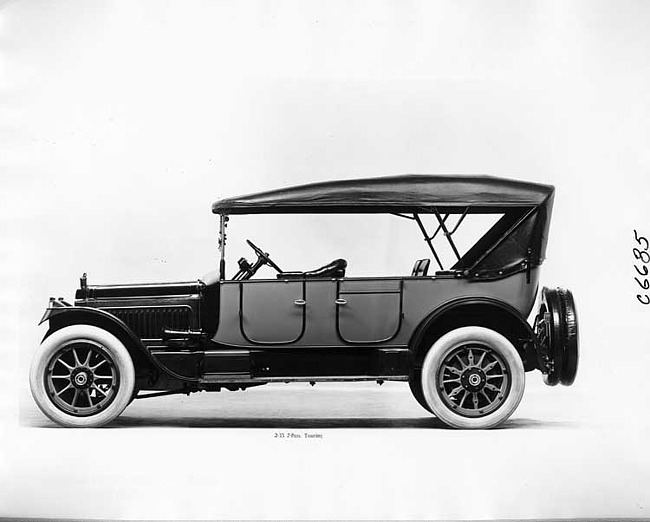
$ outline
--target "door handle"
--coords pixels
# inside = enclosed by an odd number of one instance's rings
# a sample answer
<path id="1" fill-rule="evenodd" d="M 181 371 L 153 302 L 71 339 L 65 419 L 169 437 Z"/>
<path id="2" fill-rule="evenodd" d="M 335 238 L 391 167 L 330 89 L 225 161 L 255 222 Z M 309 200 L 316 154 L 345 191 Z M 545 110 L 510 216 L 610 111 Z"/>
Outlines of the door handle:
<path id="1" fill-rule="evenodd" d="M 303 299 L 296 299 L 295 301 L 294 299 L 294 304 L 300 306 L 304 306 L 306 305 L 306 301 Z"/>
<path id="2" fill-rule="evenodd" d="M 339 305 L 343 305 L 347 304 L 347 300 L 346 300 L 342 298 L 337 298 L 335 301 L 336 304 Z"/>

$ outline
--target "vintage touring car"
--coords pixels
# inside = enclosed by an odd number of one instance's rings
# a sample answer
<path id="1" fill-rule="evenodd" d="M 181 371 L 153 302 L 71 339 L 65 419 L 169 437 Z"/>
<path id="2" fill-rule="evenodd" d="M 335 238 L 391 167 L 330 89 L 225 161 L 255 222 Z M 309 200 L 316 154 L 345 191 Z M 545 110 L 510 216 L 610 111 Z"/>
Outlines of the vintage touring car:
<path id="1" fill-rule="evenodd" d="M 539 270 L 545 255 L 554 193 L 552 186 L 487 176 L 407 175 L 316 183 L 220 200 L 211 208 L 220 218 L 219 246 L 221 255 L 216 276 L 190 282 L 131 285 L 89 285 L 84 273 L 73 305 L 52 297 L 41 323 L 49 321 L 49 329 L 31 364 L 30 381 L 33 397 L 44 414 L 60 425 L 75 427 L 101 426 L 116 418 L 133 399 L 199 391 L 238 390 L 273 382 L 364 381 L 407 381 L 418 403 L 449 426 L 459 428 L 493 428 L 508 419 L 522 399 L 526 372 L 540 370 L 547 385 L 572 385 L 578 367 L 578 336 L 576 310 L 570 290 L 542 288 L 537 312 L 528 323 L 538 292 Z M 412 221 L 422 235 L 432 259 L 416 259 L 411 273 L 376 277 L 346 277 L 347 261 L 339 258 L 319 268 L 302 272 L 284 272 L 262 248 L 247 240 L 258 258 L 252 263 L 241 257 L 235 275 L 226 277 L 226 227 L 230 217 L 245 214 L 308 214 L 389 214 Z M 454 235 L 473 216 L 490 216 L 491 224 L 468 249 L 459 250 Z M 277 271 L 275 279 L 253 277 L 264 264 Z M 441 244 L 454 255 L 451 263 L 444 264 L 440 254 Z"/>

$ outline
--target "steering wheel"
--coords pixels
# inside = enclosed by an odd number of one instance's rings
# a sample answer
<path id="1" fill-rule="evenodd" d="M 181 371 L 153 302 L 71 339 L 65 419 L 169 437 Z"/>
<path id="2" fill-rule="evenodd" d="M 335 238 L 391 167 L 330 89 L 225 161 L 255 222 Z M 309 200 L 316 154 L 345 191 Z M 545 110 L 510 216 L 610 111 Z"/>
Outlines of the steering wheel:
<path id="1" fill-rule="evenodd" d="M 283 271 L 277 264 L 270 259 L 269 254 L 263 251 L 250 240 L 246 239 L 247 244 L 252 248 L 259 258 L 263 260 L 265 264 L 269 265 L 279 273 L 282 273 Z"/>

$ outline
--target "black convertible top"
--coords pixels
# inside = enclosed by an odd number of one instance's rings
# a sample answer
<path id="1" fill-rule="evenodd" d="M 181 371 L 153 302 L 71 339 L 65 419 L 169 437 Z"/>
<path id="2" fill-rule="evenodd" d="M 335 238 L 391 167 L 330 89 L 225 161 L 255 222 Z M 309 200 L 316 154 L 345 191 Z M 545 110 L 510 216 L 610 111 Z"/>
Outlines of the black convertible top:
<path id="1" fill-rule="evenodd" d="M 225 199 L 215 202 L 212 207 L 213 213 L 222 214 L 312 213 L 407 213 L 431 211 L 434 207 L 443 212 L 462 211 L 469 206 L 474 211 L 488 212 L 515 206 L 535 207 L 542 206 L 550 211 L 554 190 L 553 186 L 489 176 L 464 175 L 406 175 L 321 182 L 290 187 Z"/>
<path id="2" fill-rule="evenodd" d="M 302 185 L 220 200 L 213 204 L 212 212 L 223 216 L 231 214 L 244 214 L 369 213 L 393 213 L 416 220 L 438 264 L 442 265 L 431 241 L 441 228 L 459 258 L 452 269 L 474 279 L 486 279 L 503 277 L 515 272 L 529 270 L 543 262 L 547 243 L 554 193 L 554 186 L 497 177 L 473 175 L 404 175 L 395 176 L 322 182 Z M 502 214 L 501 218 L 461 257 L 450 237 L 467 213 L 493 213 Z M 419 216 L 425 214 L 434 214 L 440 227 L 430 237 Z M 450 214 L 460 214 L 460 220 L 450 232 L 443 223 Z"/>

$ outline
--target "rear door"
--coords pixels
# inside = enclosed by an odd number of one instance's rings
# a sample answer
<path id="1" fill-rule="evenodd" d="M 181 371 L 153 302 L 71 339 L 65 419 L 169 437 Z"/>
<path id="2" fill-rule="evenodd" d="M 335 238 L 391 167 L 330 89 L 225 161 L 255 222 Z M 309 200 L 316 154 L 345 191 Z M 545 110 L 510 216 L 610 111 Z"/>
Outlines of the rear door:
<path id="1" fill-rule="evenodd" d="M 403 283 L 402 279 L 378 278 L 352 279 L 340 280 L 338 284 L 336 304 L 337 326 L 338 335 L 344 342 L 352 344 L 361 344 L 378 343 L 390 340 L 397 335 L 401 326 Z"/>

